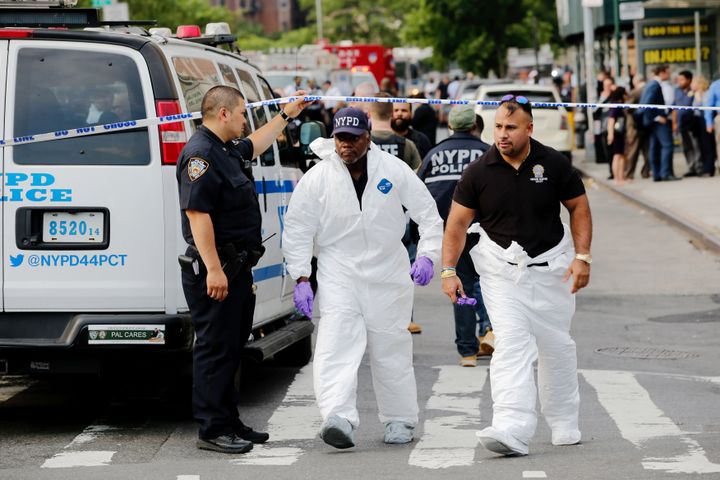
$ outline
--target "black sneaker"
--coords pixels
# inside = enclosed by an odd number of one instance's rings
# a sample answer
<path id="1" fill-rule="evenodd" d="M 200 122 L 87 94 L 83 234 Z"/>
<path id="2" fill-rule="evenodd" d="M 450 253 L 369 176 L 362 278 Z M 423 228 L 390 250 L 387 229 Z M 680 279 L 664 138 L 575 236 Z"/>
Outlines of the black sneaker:
<path id="1" fill-rule="evenodd" d="M 253 449 L 253 443 L 240 438 L 233 434 L 226 435 L 222 435 L 212 439 L 203 439 L 199 438 L 196 443 L 197 449 L 209 450 L 223 453 L 236 454 L 241 454 L 246 453 Z"/>
<path id="2" fill-rule="evenodd" d="M 239 427 L 235 428 L 235 434 L 242 439 L 253 443 L 254 444 L 262 444 L 268 441 L 269 437 L 269 433 L 255 431 L 250 427 L 243 424 Z"/>

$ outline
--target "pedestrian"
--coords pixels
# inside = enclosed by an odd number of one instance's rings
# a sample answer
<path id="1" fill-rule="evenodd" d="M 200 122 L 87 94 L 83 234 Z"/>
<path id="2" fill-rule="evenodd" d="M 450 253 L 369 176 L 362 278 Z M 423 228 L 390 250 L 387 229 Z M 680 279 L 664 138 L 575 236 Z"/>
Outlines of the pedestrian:
<path id="1" fill-rule="evenodd" d="M 393 103 L 389 102 L 371 102 L 369 111 L 372 129 L 371 132 L 372 141 L 379 147 L 386 152 L 402 160 L 415 171 L 420 165 L 422 158 L 414 142 L 406 137 L 396 134 L 393 130 L 391 125 L 393 113 Z M 373 95 L 378 98 L 391 98 L 388 94 L 381 92 Z"/>
<path id="2" fill-rule="evenodd" d="M 631 109 L 630 115 L 626 115 L 626 163 L 625 178 L 633 180 L 638 160 L 642 152 L 643 164 L 641 168 L 641 174 L 642 178 L 648 178 L 650 175 L 650 168 L 648 146 L 648 131 L 643 125 L 643 110 Z M 638 104 L 646 84 L 643 77 L 635 76 L 635 87 L 629 92 L 627 102 L 631 104 Z"/>
<path id="3" fill-rule="evenodd" d="M 267 150 L 289 121 L 300 114 L 307 103 L 300 99 L 285 106 L 280 115 L 236 144 L 234 140 L 244 135 L 247 125 L 245 101 L 237 89 L 227 86 L 215 86 L 206 93 L 201 103 L 202 123 L 184 147 L 178 160 L 176 175 L 178 183 L 183 237 L 189 245 L 185 256 L 181 256 L 183 290 L 189 308 L 196 337 L 193 353 L 193 415 L 200 425 L 197 448 L 227 453 L 244 453 L 252 449 L 252 443 L 263 443 L 268 440 L 268 433 L 257 432 L 242 423 L 237 411 L 237 394 L 234 381 L 243 348 L 251 332 L 255 302 L 251 269 L 262 255 L 261 236 L 261 215 L 249 161 Z M 305 95 L 302 90 L 295 95 Z"/>
<path id="4" fill-rule="evenodd" d="M 420 166 L 422 159 L 413 141 L 394 132 L 391 126 L 394 103 L 384 102 L 376 102 L 371 104 L 370 112 L 371 122 L 371 140 L 379 148 L 403 161 L 411 168 L 416 171 Z M 407 249 L 410 261 L 415 261 L 416 247 L 412 237 L 411 224 L 408 218 L 406 222 L 406 231 L 403 237 L 403 243 Z M 414 334 L 422 334 L 422 327 L 414 321 L 413 315 L 407 329 Z M 374 96 L 380 98 L 389 98 L 388 94 L 381 92 Z"/>
<path id="5" fill-rule="evenodd" d="M 575 307 L 575 293 L 588 284 L 590 271 L 591 218 L 589 205 L 582 181 L 565 156 L 531 138 L 533 121 L 531 105 L 526 97 L 505 95 L 495 113 L 494 146 L 464 171 L 457 185 L 443 240 L 442 289 L 455 302 L 465 295 L 462 283 L 456 273 L 458 259 L 464 247 L 466 232 L 474 218 L 477 223 L 469 230 L 479 232 L 480 240 L 470 253 L 480 278 L 484 300 L 495 331 L 495 350 L 489 367 L 493 402 L 492 425 L 477 433 L 481 442 L 488 450 L 505 455 L 526 455 L 537 424 L 536 405 L 538 390 L 543 413 L 552 430 L 552 444 L 557 445 L 573 445 L 580 442 L 581 436 L 578 426 L 579 399 L 575 344 L 570 335 L 570 326 Z M 560 204 L 568 210 L 572 229 L 562 223 L 560 217 Z M 535 387 L 533 363 L 538 360 L 539 389 Z M 566 283 L 572 277 L 572 286 Z"/>
<path id="6" fill-rule="evenodd" d="M 443 221 L 447 220 L 454 190 L 461 173 L 466 169 L 468 165 L 486 152 L 491 147 L 480 139 L 481 131 L 478 127 L 475 114 L 473 105 L 453 106 L 448 117 L 448 123 L 454 133 L 434 147 L 423 160 L 417 175 L 425 182 L 438 207 L 438 211 Z M 477 241 L 477 234 L 470 234 L 456 267 L 457 274 L 463 285 L 463 289 L 476 299 L 476 305 L 453 305 L 455 328 L 455 343 L 460 357 L 460 364 L 465 367 L 475 367 L 478 354 L 491 354 L 494 345 L 491 323 L 482 300 L 478 277 L 468 251 Z M 483 338 L 483 342 L 478 337 L 478 332 Z"/>
<path id="7" fill-rule="evenodd" d="M 625 182 L 625 156 L 626 134 L 626 114 L 625 109 L 619 108 L 613 108 L 608 111 L 607 138 L 608 149 L 611 156 L 611 165 L 613 180 L 616 185 L 623 185 Z M 624 88 L 619 87 L 614 90 L 609 103 L 625 103 L 626 98 Z"/>
<path id="8" fill-rule="evenodd" d="M 407 328 L 413 304 L 413 284 L 426 285 L 433 276 L 433 267 L 439 258 L 442 233 L 442 222 L 432 197 L 418 177 L 404 162 L 372 145 L 367 117 L 360 109 L 346 108 L 337 112 L 334 119 L 334 139 L 316 139 L 310 147 L 322 160 L 298 181 L 285 217 L 283 247 L 288 273 L 296 281 L 295 300 L 301 311 L 311 316 L 314 297 L 307 280 L 311 272 L 310 263 L 316 248 L 319 309 L 321 318 L 318 329 L 313 366 L 315 394 L 323 421 L 320 437 L 336 449 L 354 447 L 354 432 L 359 424 L 356 396 L 358 369 L 367 346 L 380 421 L 385 424 L 384 443 L 407 443 L 413 440 L 413 431 L 418 419 L 417 391 L 412 360 L 412 340 Z M 421 233 L 416 260 L 411 266 L 402 241 L 405 222 L 404 208 L 419 225 Z"/>
<path id="9" fill-rule="evenodd" d="M 688 171 L 682 176 L 686 177 L 699 176 L 703 173 L 700 141 L 695 126 L 694 117 L 694 112 L 690 110 L 673 110 L 672 115 L 673 133 L 681 136 L 682 145 L 688 168 Z M 674 100 L 673 104 L 679 106 L 692 106 L 695 96 L 691 88 L 693 76 L 692 72 L 686 70 L 679 72 L 676 78 L 677 86 L 674 91 Z"/>
<path id="10" fill-rule="evenodd" d="M 608 179 L 612 179 L 611 156 L 607 145 L 607 122 L 609 118 L 609 113 L 608 109 L 602 108 L 598 108 L 593 113 L 594 137 L 595 153 L 596 163 L 608 163 L 610 172 Z M 609 103 L 615 86 L 613 78 L 606 75 L 602 82 L 603 88 L 598 97 L 598 104 Z"/>
<path id="11" fill-rule="evenodd" d="M 654 182 L 680 180 L 672 174 L 672 168 L 673 146 L 671 120 L 668 115 L 667 109 L 655 108 L 648 108 L 643 110 L 643 125 L 648 131 L 650 147 L 649 148 L 651 169 Z M 640 102 L 641 104 L 660 105 L 666 104 L 661 83 L 666 82 L 670 76 L 670 71 L 667 63 L 654 67 L 654 79 L 645 86 Z"/>
<path id="12" fill-rule="evenodd" d="M 413 114 L 412 125 L 413 128 L 422 133 L 430 140 L 431 145 L 435 145 L 438 125 L 438 116 L 436 110 L 428 104 L 423 103 L 418 105 L 415 109 Z M 421 92 L 416 92 L 411 94 L 410 98 L 425 98 Z"/>
<path id="13" fill-rule="evenodd" d="M 706 132 L 714 136 L 716 149 L 716 158 L 720 159 L 720 115 L 717 115 L 716 111 L 709 110 L 704 113 L 705 118 Z M 707 93 L 707 97 L 705 102 L 705 106 L 714 107 L 720 107 L 720 78 L 711 83 Z"/>
<path id="14" fill-rule="evenodd" d="M 705 117 L 703 112 L 699 110 L 694 110 L 695 128 L 696 134 L 699 139 L 701 154 L 701 160 L 703 167 L 701 176 L 706 177 L 714 176 L 715 172 L 716 152 L 714 136 L 707 129 Z M 702 106 L 707 104 L 709 82 L 701 75 L 697 75 L 693 80 L 691 88 L 694 94 L 693 106 Z"/>
<path id="15" fill-rule="evenodd" d="M 425 157 L 430 149 L 434 146 L 430 142 L 426 135 L 412 127 L 412 106 L 408 103 L 393 103 L 393 108 L 391 126 L 394 132 L 412 141 L 416 146 L 421 158 Z"/>
<path id="16" fill-rule="evenodd" d="M 378 93 L 376 84 L 369 82 L 362 82 L 355 87 L 353 94 L 354 97 L 374 97 Z M 364 102 L 350 102 L 347 104 L 351 107 L 356 108 L 363 110 L 366 114 L 370 112 L 371 106 L 371 102 Z"/>

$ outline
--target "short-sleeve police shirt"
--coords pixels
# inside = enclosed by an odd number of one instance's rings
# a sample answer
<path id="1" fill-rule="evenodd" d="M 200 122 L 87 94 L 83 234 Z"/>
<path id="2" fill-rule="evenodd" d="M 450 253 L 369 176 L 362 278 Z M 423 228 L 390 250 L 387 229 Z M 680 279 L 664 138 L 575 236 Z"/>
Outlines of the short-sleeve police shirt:
<path id="1" fill-rule="evenodd" d="M 254 147 L 250 140 L 244 139 L 236 143 L 224 142 L 206 127 L 201 125 L 182 150 L 177 166 L 176 176 L 178 181 L 183 237 L 190 245 L 195 245 L 187 216 L 184 210 L 193 210 L 210 214 L 217 247 L 232 242 L 252 246 L 259 245 L 261 241 L 261 217 L 257 195 L 251 171 L 243 168 L 245 161 L 251 159 Z"/>
<path id="2" fill-rule="evenodd" d="M 563 237 L 563 229 L 560 217 L 560 202 L 575 198 L 585 193 L 585 188 L 577 172 L 562 154 L 531 139 L 531 151 L 528 157 L 517 170 L 504 160 L 494 145 L 481 157 L 466 168 L 456 188 L 453 199 L 460 204 L 476 211 L 476 219 L 494 242 L 507 249 L 514 239 L 533 258 L 557 245 Z"/>

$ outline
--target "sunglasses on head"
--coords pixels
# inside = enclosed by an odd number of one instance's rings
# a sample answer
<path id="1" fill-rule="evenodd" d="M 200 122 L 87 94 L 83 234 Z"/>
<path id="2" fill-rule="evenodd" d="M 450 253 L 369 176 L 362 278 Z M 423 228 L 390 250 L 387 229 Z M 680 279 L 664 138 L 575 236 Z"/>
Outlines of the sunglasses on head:
<path id="1" fill-rule="evenodd" d="M 508 95 L 503 96 L 500 100 L 500 104 L 502 104 L 506 102 L 513 101 L 518 104 L 521 105 L 529 105 L 529 100 L 525 96 L 508 94 Z"/>

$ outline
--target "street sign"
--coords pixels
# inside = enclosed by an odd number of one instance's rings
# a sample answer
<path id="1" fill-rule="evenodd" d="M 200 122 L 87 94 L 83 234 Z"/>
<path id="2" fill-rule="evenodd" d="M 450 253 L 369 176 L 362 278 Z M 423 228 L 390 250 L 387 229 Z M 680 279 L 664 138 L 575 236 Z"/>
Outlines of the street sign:
<path id="1" fill-rule="evenodd" d="M 582 0 L 582 6 L 585 7 L 592 7 L 590 8 L 597 7 L 602 7 L 603 5 L 603 0 Z"/>
<path id="2" fill-rule="evenodd" d="M 627 2 L 619 4 L 619 16 L 620 20 L 639 20 L 644 19 L 644 7 L 642 1 L 637 1 L 635 2 Z"/>
<path id="3" fill-rule="evenodd" d="M 114 4 L 116 0 L 92 0 L 92 7 L 95 8 L 101 8 L 105 6 Z"/>

